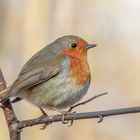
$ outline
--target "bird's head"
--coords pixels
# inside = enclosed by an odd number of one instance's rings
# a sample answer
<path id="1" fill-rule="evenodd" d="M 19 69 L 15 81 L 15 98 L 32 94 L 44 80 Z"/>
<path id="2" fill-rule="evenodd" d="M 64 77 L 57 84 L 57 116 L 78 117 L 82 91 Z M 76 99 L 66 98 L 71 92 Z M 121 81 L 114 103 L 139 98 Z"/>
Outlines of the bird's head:
<path id="1" fill-rule="evenodd" d="M 88 44 L 87 41 L 86 41 L 83 39 L 77 36 L 71 35 L 66 35 L 68 36 L 64 36 L 56 40 L 59 45 L 61 48 L 60 54 L 63 55 L 67 56 L 71 58 L 75 58 L 84 57 L 87 55 L 87 50 L 96 46 L 96 44 Z"/>

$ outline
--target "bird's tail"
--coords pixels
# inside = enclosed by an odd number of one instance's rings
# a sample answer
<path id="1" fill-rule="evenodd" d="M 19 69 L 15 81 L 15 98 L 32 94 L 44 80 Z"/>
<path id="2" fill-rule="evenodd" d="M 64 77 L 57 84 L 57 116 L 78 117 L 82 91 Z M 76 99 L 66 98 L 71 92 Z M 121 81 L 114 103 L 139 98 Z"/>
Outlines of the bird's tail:
<path id="1" fill-rule="evenodd" d="M 8 95 L 9 88 L 7 88 L 1 92 L 0 93 L 0 103 L 3 103 L 8 100 L 9 96 L 9 93 Z"/>

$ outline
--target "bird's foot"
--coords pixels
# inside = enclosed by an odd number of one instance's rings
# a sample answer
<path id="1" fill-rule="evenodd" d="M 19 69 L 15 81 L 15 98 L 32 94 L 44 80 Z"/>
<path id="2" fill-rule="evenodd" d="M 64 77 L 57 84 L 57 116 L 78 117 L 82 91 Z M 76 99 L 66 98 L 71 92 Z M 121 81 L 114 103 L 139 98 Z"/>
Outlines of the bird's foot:
<path id="1" fill-rule="evenodd" d="M 65 115 L 71 114 L 70 113 L 69 111 L 64 111 L 64 110 L 53 107 L 50 107 L 53 109 L 57 111 L 61 114 L 62 114 L 62 121 L 60 121 L 64 124 L 65 124 L 69 123 L 70 122 L 65 120 Z"/>
<path id="2" fill-rule="evenodd" d="M 72 120 L 74 119 L 70 120 L 65 120 L 65 116 L 73 113 L 77 113 L 76 112 L 72 112 L 72 113 L 68 110 L 69 111 L 64 111 L 66 112 L 62 114 L 62 118 L 61 122 L 64 124 L 68 124 L 69 123 L 68 127 L 71 127 L 72 126 L 74 121 Z"/>
<path id="3" fill-rule="evenodd" d="M 42 113 L 42 114 L 39 118 L 41 119 L 45 117 L 49 117 L 47 113 L 41 108 L 40 109 Z M 44 130 L 50 123 L 51 125 L 51 122 L 47 122 L 43 124 L 44 125 L 39 128 L 42 130 Z"/>

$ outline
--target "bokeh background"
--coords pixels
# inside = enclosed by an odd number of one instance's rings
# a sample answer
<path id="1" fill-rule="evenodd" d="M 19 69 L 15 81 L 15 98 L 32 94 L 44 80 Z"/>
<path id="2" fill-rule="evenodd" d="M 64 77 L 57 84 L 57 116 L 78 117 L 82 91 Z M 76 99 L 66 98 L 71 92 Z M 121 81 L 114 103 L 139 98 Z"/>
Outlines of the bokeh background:
<path id="1" fill-rule="evenodd" d="M 92 80 L 90 88 L 87 95 L 83 100 L 89 98 L 94 95 L 107 91 L 109 94 L 93 101 L 76 109 L 78 112 L 87 111 L 93 111 L 111 109 L 122 107 L 126 107 L 135 106 L 140 104 L 140 43 L 140 0 L 0 0 L 0 66 L 2 69 L 9 86 L 16 78 L 22 66 L 31 56 L 45 45 L 59 37 L 64 35 L 71 34 L 78 35 L 84 38 L 89 42 L 97 43 L 99 46 L 89 51 L 88 58 L 92 75 Z M 55 123 L 49 126 L 46 130 L 41 131 L 38 126 L 25 129 L 22 133 L 22 140 L 72 140 L 91 140 L 95 139 L 102 140 L 139 140 L 140 136 L 139 132 L 140 128 L 140 114 L 135 114 L 131 115 L 124 115 L 105 118 L 102 123 L 98 124 L 96 119 L 75 121 L 73 126 L 69 128 L 67 126 L 60 123 Z M 33 118 L 41 115 L 40 111 L 35 107 L 25 101 L 23 101 L 14 105 L 15 111 L 20 120 Z M 7 128 L 2 110 L 0 110 L 0 140 L 9 140 Z M 54 112 L 49 112 L 49 114 L 54 114 Z"/>

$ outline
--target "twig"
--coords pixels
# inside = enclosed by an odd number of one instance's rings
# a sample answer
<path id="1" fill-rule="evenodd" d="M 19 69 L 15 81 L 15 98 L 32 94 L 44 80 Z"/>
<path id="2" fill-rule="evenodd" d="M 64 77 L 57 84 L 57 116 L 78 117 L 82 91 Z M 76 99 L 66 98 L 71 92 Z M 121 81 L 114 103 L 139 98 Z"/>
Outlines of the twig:
<path id="1" fill-rule="evenodd" d="M 73 109 L 77 107 L 85 104 L 95 99 L 104 95 L 109 94 L 106 92 L 98 95 L 96 95 L 89 99 L 83 102 L 77 104 L 71 107 L 68 111 L 71 112 L 72 110 Z"/>
<path id="2" fill-rule="evenodd" d="M 10 140 L 20 140 L 20 132 L 16 129 L 13 128 L 12 125 L 13 124 L 17 122 L 18 121 L 15 114 L 11 104 L 9 100 L 5 101 L 7 102 L 2 103 L 2 108 L 3 108 L 6 120 L 9 131 L 10 136 Z M 6 89 L 6 83 L 1 70 L 0 68 L 0 91 L 2 91 Z"/>
<path id="3" fill-rule="evenodd" d="M 110 110 L 103 111 L 91 112 L 77 113 L 73 113 L 66 115 L 65 116 L 65 120 L 74 120 L 87 119 L 97 118 L 101 119 L 97 122 L 99 122 L 103 121 L 103 117 L 105 117 L 124 114 L 136 113 L 140 113 L 140 106 L 138 106 L 136 107 L 125 108 Z M 32 126 L 45 123 L 48 122 L 46 123 L 58 122 L 62 120 L 62 115 L 53 115 L 55 116 L 41 118 L 37 118 L 28 120 L 21 121 L 13 125 L 18 129 L 23 129 L 23 128 Z"/>

